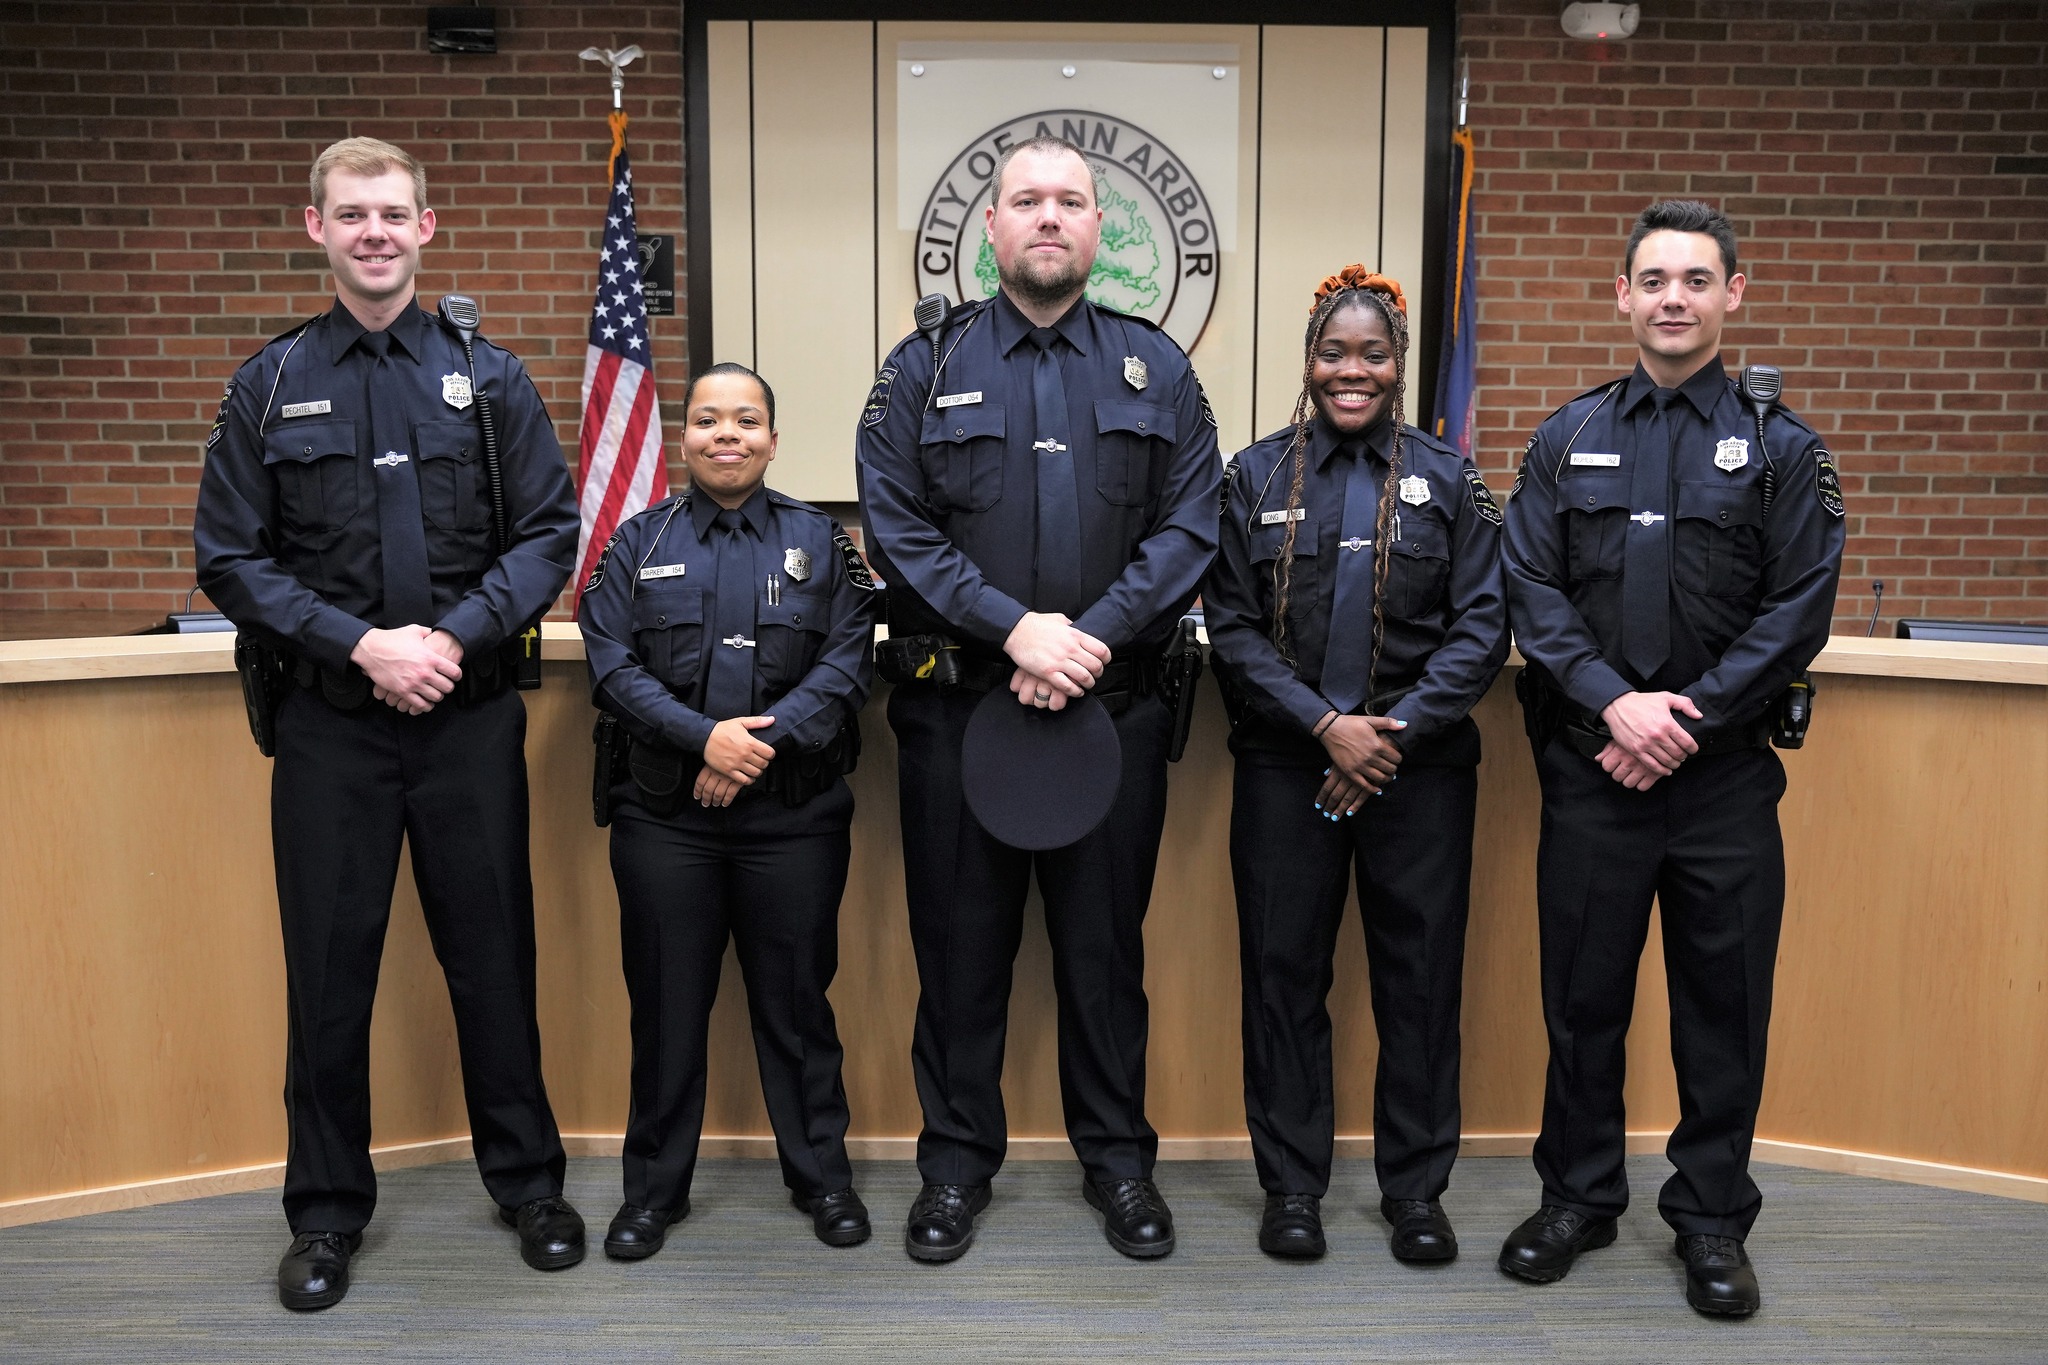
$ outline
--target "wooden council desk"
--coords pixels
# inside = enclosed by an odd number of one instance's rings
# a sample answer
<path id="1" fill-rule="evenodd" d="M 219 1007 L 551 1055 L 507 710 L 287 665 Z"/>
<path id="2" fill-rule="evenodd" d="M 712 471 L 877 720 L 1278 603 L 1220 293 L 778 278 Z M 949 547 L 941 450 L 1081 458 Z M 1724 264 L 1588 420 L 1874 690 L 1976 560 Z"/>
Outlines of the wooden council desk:
<path id="1" fill-rule="evenodd" d="M 249 741 L 227 635 L 0 642 L 0 1225 L 281 1182 L 284 980 L 269 848 L 268 764 Z M 1789 888 L 1758 1157 L 2048 1200 L 2048 650 L 1837 638 L 1820 660 L 1816 721 L 1806 748 L 1786 755 Z M 546 687 L 528 696 L 541 1027 L 548 1086 L 572 1154 L 616 1153 L 625 1112 L 629 1045 L 607 837 L 589 818 L 591 712 L 575 628 L 549 626 Z M 1220 706 L 1207 683 L 1189 752 L 1176 769 L 1147 938 L 1151 1023 L 1149 1110 L 1167 1156 L 1248 1157 L 1241 1100 L 1236 929 L 1226 851 L 1231 773 Z M 1469 1153 L 1526 1153 L 1538 1123 L 1545 1063 L 1533 887 L 1539 797 L 1506 674 L 1476 711 L 1485 739 L 1464 1005 L 1464 1123 Z M 908 1059 L 917 980 L 903 913 L 893 740 L 878 702 L 869 706 L 835 1000 L 858 1156 L 911 1156 L 919 1119 Z M 409 877 L 401 874 L 373 1029 L 374 1139 L 385 1167 L 459 1158 L 468 1147 L 452 1021 Z M 1018 964 L 1005 1083 L 1016 1157 L 1064 1156 L 1048 955 L 1041 921 L 1028 929 Z M 729 962 L 715 1018 L 705 1150 L 769 1152 L 738 973 Z M 1342 933 L 1335 991 L 1340 1152 L 1369 1151 L 1373 1035 L 1357 919 Z M 1656 934 L 1642 968 L 1627 1090 L 1633 1146 L 1656 1151 L 1677 1114 Z"/>

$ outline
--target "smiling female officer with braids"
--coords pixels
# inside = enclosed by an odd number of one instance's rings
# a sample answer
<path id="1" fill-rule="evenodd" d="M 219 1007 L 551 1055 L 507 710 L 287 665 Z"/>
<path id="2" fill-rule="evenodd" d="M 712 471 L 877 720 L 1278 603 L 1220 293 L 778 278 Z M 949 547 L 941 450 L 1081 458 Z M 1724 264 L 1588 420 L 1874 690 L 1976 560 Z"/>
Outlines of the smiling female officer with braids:
<path id="1" fill-rule="evenodd" d="M 1472 463 L 1403 420 L 1407 308 L 1398 284 L 1354 264 L 1319 286 L 1307 331 L 1302 390 L 1291 425 L 1241 452 L 1225 509 L 1219 554 L 1202 591 L 1209 635 L 1233 721 L 1235 776 L 1231 853 L 1240 924 L 1246 1103 L 1258 1173 L 1267 1197 L 1258 1244 L 1271 1255 L 1312 1258 L 1325 1252 L 1319 1200 L 1329 1187 L 1334 1133 L 1328 994 L 1350 863 L 1357 868 L 1380 1053 L 1374 1100 L 1375 1162 L 1395 1257 L 1408 1262 L 1448 1262 L 1458 1245 L 1440 1204 L 1459 1139 L 1460 995 L 1480 740 L 1468 712 L 1496 678 L 1507 649 L 1498 510 Z"/>

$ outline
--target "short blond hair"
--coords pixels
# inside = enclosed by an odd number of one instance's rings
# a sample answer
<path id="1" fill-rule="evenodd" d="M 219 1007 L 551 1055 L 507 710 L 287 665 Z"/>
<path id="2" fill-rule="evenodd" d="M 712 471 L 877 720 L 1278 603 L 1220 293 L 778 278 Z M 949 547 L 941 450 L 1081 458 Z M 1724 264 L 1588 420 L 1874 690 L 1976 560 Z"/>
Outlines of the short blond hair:
<path id="1" fill-rule="evenodd" d="M 324 212 L 324 190 L 328 173 L 337 170 L 366 177 L 383 175 L 395 169 L 406 171 L 413 180 L 416 211 L 424 211 L 426 207 L 426 178 L 423 166 L 410 154 L 397 146 L 374 138 L 354 137 L 338 141 L 326 148 L 315 160 L 310 175 L 311 203 L 315 209 Z"/>

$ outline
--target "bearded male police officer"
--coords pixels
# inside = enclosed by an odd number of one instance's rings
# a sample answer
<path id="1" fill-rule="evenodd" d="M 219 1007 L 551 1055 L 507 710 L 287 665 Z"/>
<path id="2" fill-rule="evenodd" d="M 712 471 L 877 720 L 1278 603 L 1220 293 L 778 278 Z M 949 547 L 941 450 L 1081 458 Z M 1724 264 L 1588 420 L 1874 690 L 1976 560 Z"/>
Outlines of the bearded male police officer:
<path id="1" fill-rule="evenodd" d="M 1505 1240 L 1501 1269 L 1537 1283 L 1561 1279 L 1579 1253 L 1610 1244 L 1625 1203 L 1623 1082 L 1626 1034 L 1653 895 L 1660 906 L 1681 1116 L 1666 1150 L 1675 1169 L 1658 1201 L 1686 1267 L 1687 1300 L 1703 1314 L 1752 1314 L 1761 1297 L 1744 1245 L 1762 1200 L 1747 1168 L 1764 1074 L 1766 1036 L 1785 884 L 1778 810 L 1786 773 L 1766 742 L 1781 698 L 1826 642 L 1844 540 L 1843 505 L 1831 457 L 1810 427 L 1772 402 L 1777 386 L 1732 383 L 1719 359 L 1723 322 L 1743 299 L 1734 232 L 1724 215 L 1704 203 L 1668 200 L 1645 209 L 1631 234 L 1616 296 L 1640 352 L 1633 374 L 1574 399 L 1542 424 L 1529 444 L 1506 519 L 1506 556 L 1513 634 L 1528 663 L 1522 687 L 1543 793 L 1538 892 L 1544 1010 L 1551 1046 L 1542 1129 L 1535 1152 L 1544 1204 Z"/>
<path id="2" fill-rule="evenodd" d="M 429 932 L 449 982 L 476 1158 L 486 1186 L 534 1269 L 561 1269 L 583 1258 L 583 1223 L 561 1196 L 565 1157 L 540 1074 L 522 705 L 502 654 L 553 603 L 569 572 L 579 527 L 563 457 L 542 402 L 517 359 L 479 340 L 473 377 L 461 343 L 414 304 L 414 274 L 435 226 L 419 164 L 398 147 L 351 138 L 326 149 L 313 166 L 307 233 L 326 249 L 339 297 L 330 311 L 270 343 L 234 375 L 209 442 L 194 526 L 200 587 L 239 628 L 287 655 L 290 683 L 275 716 L 272 827 L 288 984 L 287 1155 L 284 1204 L 294 1238 L 278 1269 L 279 1298 L 290 1309 L 322 1309 L 339 1301 L 377 1195 L 369 1154 L 369 1022 L 402 837 L 407 842 Z M 509 546 L 495 554 L 477 391 L 495 403 Z"/>
<path id="3" fill-rule="evenodd" d="M 905 1247 L 919 1260 L 948 1261 L 966 1252 L 1007 1145 L 1001 1079 L 1009 991 L 1028 880 L 1035 869 L 1044 898 L 1059 1004 L 1060 1075 L 1068 1130 L 1110 1244 L 1132 1257 L 1164 1256 L 1175 1244 L 1171 1213 L 1151 1180 L 1158 1137 L 1143 1115 L 1147 1023 L 1142 933 L 1163 822 L 1171 716 L 1155 692 L 1160 657 L 1215 550 L 1219 464 L 1213 422 L 1185 354 L 1154 327 L 1083 300 L 1102 219 L 1089 166 L 1073 144 L 1041 136 L 1009 148 L 995 167 L 985 225 L 1002 279 L 998 295 L 955 312 L 934 339 L 914 333 L 887 357 L 861 420 L 857 445 L 870 549 L 887 583 L 891 641 L 925 640 L 926 665 L 903 668 L 901 652 L 882 654 L 882 674 L 897 684 L 888 711 L 900 745 L 900 788 L 909 916 L 921 982 L 912 1060 L 924 1116 L 918 1162 L 925 1184 L 909 1215 Z M 1056 710 L 1092 691 L 1113 714 L 1123 767 L 1110 815 L 1077 843 L 1036 854 L 997 840 L 964 806 L 961 751 L 971 712 L 995 688 L 1006 688 L 1024 705 Z"/>

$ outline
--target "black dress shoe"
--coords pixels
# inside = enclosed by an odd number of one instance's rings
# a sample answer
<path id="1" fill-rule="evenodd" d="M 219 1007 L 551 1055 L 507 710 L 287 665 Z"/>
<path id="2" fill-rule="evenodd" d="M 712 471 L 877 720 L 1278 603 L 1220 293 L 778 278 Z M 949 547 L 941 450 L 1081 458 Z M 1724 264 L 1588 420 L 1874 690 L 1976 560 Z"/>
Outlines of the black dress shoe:
<path id="1" fill-rule="evenodd" d="M 974 1240 L 974 1217 L 987 1207 L 990 1200 L 990 1186 L 966 1186 L 947 1184 L 925 1184 L 910 1211 L 905 1232 L 905 1248 L 912 1258 L 927 1262 L 949 1262 L 965 1254 Z"/>
<path id="2" fill-rule="evenodd" d="M 1506 1238 L 1497 1264 L 1503 1272 L 1534 1283 L 1550 1283 L 1563 1279 L 1580 1253 L 1610 1245 L 1616 1238 L 1616 1221 L 1611 1218 L 1591 1218 L 1560 1206 L 1544 1205 Z"/>
<path id="3" fill-rule="evenodd" d="M 1674 1251 L 1686 1264 L 1686 1295 L 1689 1305 L 1702 1314 L 1745 1318 L 1760 1308 L 1760 1287 L 1741 1239 L 1703 1234 L 1681 1234 L 1676 1238 Z"/>
<path id="4" fill-rule="evenodd" d="M 650 1209 L 628 1203 L 622 1204 L 610 1223 L 604 1242 L 604 1251 L 609 1258 L 620 1260 L 639 1260 L 654 1256 L 664 1246 L 667 1229 L 687 1216 L 689 1205 L 686 1197 L 678 1208 L 667 1210 Z"/>
<path id="5" fill-rule="evenodd" d="M 532 1199 L 513 1209 L 500 1208 L 501 1220 L 518 1230 L 521 1256 L 531 1268 L 542 1271 L 560 1270 L 578 1264 L 585 1256 L 585 1229 L 581 1216 L 565 1199 L 558 1195 Z"/>
<path id="6" fill-rule="evenodd" d="M 1084 1181 L 1084 1195 L 1090 1205 L 1104 1214 L 1104 1235 L 1111 1246 L 1127 1256 L 1143 1259 L 1163 1257 L 1175 1248 L 1175 1233 L 1171 1211 L 1151 1179 L 1130 1178 L 1106 1182 Z"/>
<path id="7" fill-rule="evenodd" d="M 345 1297 L 349 1283 L 349 1261 L 362 1240 L 360 1233 L 309 1231 L 298 1233 L 280 1261 L 277 1276 L 279 1298 L 284 1307 L 296 1311 L 316 1311 L 333 1306 Z"/>
<path id="8" fill-rule="evenodd" d="M 1294 1259 L 1315 1259 L 1324 1256 L 1327 1248 L 1321 1221 L 1319 1197 L 1311 1194 L 1283 1194 L 1267 1193 L 1258 1236 L 1258 1246 L 1267 1254 Z"/>
<path id="9" fill-rule="evenodd" d="M 1383 1197 L 1381 1208 L 1382 1216 L 1392 1227 L 1391 1252 L 1397 1260 L 1410 1263 L 1444 1263 L 1456 1259 L 1459 1245 L 1450 1223 L 1438 1200 L 1397 1200 Z"/>
<path id="10" fill-rule="evenodd" d="M 807 1197 L 792 1194 L 792 1202 L 797 1208 L 813 1217 L 815 1234 L 823 1244 L 837 1247 L 858 1245 L 868 1240 L 872 1232 L 868 1210 L 853 1189 L 848 1188 L 821 1196 Z"/>

